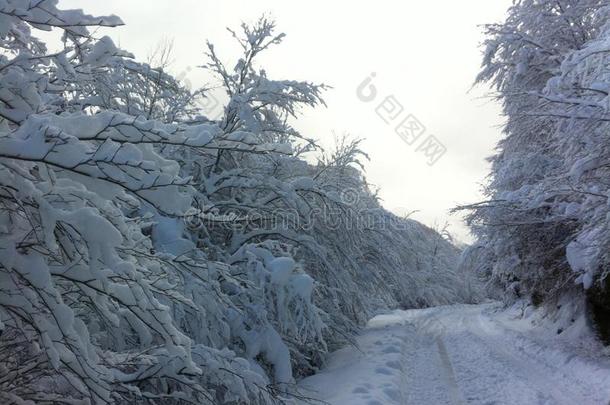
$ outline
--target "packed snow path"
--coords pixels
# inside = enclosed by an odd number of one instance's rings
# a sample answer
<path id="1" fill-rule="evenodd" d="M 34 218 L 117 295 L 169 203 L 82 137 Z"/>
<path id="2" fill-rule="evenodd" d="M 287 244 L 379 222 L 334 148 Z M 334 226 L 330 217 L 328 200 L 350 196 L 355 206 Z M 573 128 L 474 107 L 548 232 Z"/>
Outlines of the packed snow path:
<path id="1" fill-rule="evenodd" d="M 494 304 L 478 305 L 460 305 L 419 310 L 399 311 L 373 318 L 362 335 L 358 339 L 358 348 L 348 347 L 333 353 L 325 370 L 301 382 L 302 394 L 336 405 L 473 404 L 562 404 L 570 405 L 610 404 L 610 361 L 594 356 L 585 349 L 557 343 L 556 331 L 546 336 L 533 329 L 529 323 L 501 310 Z"/>

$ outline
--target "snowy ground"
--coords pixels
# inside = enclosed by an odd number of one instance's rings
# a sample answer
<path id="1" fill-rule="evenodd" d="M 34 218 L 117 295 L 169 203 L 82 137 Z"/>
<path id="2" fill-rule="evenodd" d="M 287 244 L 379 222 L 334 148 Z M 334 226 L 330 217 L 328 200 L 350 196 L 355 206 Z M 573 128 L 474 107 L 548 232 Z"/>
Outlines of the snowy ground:
<path id="1" fill-rule="evenodd" d="M 598 356 L 600 348 L 587 334 L 583 334 L 582 319 L 571 319 L 572 328 L 552 330 L 531 324 L 533 316 L 522 318 L 518 310 L 504 311 L 496 304 L 463 305 L 394 312 L 373 318 L 358 340 L 358 348 L 347 347 L 336 352 L 331 356 L 326 368 L 319 373 L 302 381 L 302 393 L 334 405 L 473 404 L 565 404 L 571 405 L 610 404 L 610 358 Z"/>

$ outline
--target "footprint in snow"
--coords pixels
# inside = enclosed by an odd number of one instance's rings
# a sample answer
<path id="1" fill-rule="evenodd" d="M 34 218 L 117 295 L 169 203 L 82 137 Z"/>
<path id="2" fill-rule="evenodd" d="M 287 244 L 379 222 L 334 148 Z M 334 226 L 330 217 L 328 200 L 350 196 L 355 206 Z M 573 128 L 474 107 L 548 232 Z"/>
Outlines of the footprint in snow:
<path id="1" fill-rule="evenodd" d="M 367 388 L 363 387 L 356 387 L 352 392 L 356 394 L 365 394 L 369 392 Z"/>
<path id="2" fill-rule="evenodd" d="M 385 388 L 384 392 L 390 399 L 397 402 L 400 401 L 400 394 L 398 390 L 394 389 L 388 389 L 390 388 L 386 389 Z"/>
<path id="3" fill-rule="evenodd" d="M 394 374 L 388 369 L 383 367 L 379 367 L 375 369 L 376 374 L 391 375 Z"/>
<path id="4" fill-rule="evenodd" d="M 400 350 L 395 346 L 389 346 L 382 350 L 382 352 L 387 354 L 392 353 L 400 353 Z"/>
<path id="5" fill-rule="evenodd" d="M 394 360 L 386 362 L 386 366 L 391 367 L 389 368 L 397 369 L 397 370 L 401 369 L 401 366 L 399 361 Z"/>

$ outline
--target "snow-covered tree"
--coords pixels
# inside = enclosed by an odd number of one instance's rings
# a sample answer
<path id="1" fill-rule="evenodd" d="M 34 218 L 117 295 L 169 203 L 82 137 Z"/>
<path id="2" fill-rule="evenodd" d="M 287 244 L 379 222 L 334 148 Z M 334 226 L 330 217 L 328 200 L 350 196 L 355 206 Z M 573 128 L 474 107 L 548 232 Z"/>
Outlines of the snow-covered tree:
<path id="1" fill-rule="evenodd" d="M 479 247 L 471 252 L 478 256 L 476 265 L 482 273 L 490 273 L 490 284 L 507 293 L 506 298 L 529 297 L 536 303 L 551 301 L 570 291 L 596 291 L 598 305 L 608 297 L 606 248 L 608 244 L 605 228 L 608 222 L 606 209 L 608 188 L 604 179 L 608 154 L 606 149 L 608 77 L 607 72 L 608 10 L 606 2 L 593 0 L 565 0 L 561 1 L 530 0 L 515 2 L 505 23 L 488 27 L 483 69 L 477 81 L 490 81 L 495 85 L 506 115 L 505 137 L 498 146 L 498 154 L 492 158 L 492 173 L 487 190 L 490 200 L 468 207 L 474 210 L 470 220 L 480 240 Z"/>
<path id="2" fill-rule="evenodd" d="M 126 114 L 80 96 L 96 77 L 128 54 L 117 49 L 107 36 L 97 41 L 89 35 L 88 26 L 114 26 L 122 23 L 117 17 L 93 17 L 76 10 L 59 10 L 55 1 L 10 1 L 2 4 L 1 104 L 0 169 L 2 216 L 0 260 L 0 316 L 3 377 L 0 392 L 4 403 L 19 403 L 28 399 L 37 403 L 56 403 L 81 398 L 93 403 L 130 402 L 136 399 L 218 403 L 240 398 L 267 401 L 270 395 L 266 380 L 232 352 L 193 341 L 178 322 L 176 311 L 201 313 L 200 318 L 224 317 L 224 308 L 214 301 L 220 290 L 218 278 L 229 269 L 155 250 L 148 236 L 151 220 L 159 215 L 177 217 L 190 207 L 194 191 L 187 178 L 180 177 L 180 165 L 157 154 L 158 146 L 219 149 L 235 147 L 236 142 L 219 140 L 210 126 L 181 127 Z M 61 52 L 49 53 L 44 44 L 33 36 L 33 29 L 62 29 L 65 46 Z M 227 334 L 219 321 L 210 328 L 209 335 Z"/>
<path id="3" fill-rule="evenodd" d="M 295 378 L 312 372 L 321 364 L 328 349 L 346 341 L 375 308 L 402 305 L 413 307 L 461 300 L 455 266 L 458 250 L 432 230 L 384 211 L 371 192 L 357 164 L 362 155 L 358 142 L 346 142 L 315 166 L 299 157 L 316 149 L 315 143 L 292 126 L 301 108 L 321 105 L 324 86 L 304 82 L 272 79 L 256 65 L 258 55 L 284 38 L 274 34 L 274 24 L 264 18 L 234 34 L 244 53 L 231 70 L 221 62 L 216 49 L 209 44 L 207 68 L 216 74 L 229 97 L 220 120 L 205 118 L 195 102 L 206 90 L 190 91 L 161 66 L 137 62 L 108 37 L 94 38 L 89 27 L 122 25 L 118 16 L 95 17 L 78 10 L 60 10 L 56 0 L 0 0 L 0 183 L 0 403 L 258 403 L 289 402 L 298 395 L 293 386 Z M 38 30 L 61 30 L 63 48 L 53 53 L 35 35 Z"/>

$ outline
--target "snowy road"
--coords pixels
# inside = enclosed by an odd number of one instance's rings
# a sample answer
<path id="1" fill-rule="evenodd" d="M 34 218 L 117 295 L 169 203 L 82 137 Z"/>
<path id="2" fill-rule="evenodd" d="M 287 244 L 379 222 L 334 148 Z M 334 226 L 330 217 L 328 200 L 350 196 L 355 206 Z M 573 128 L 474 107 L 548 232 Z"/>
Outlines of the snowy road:
<path id="1" fill-rule="evenodd" d="M 587 343 L 579 348 L 568 345 L 554 332 L 544 335 L 527 321 L 500 310 L 495 303 L 476 306 L 463 305 L 395 312 L 373 318 L 358 340 L 358 348 L 348 347 L 335 352 L 322 372 L 306 379 L 300 384 L 303 394 L 336 405 L 477 404 L 563 404 L 569 405 L 610 404 L 610 360 L 594 356 L 599 348 L 587 350 Z"/>

